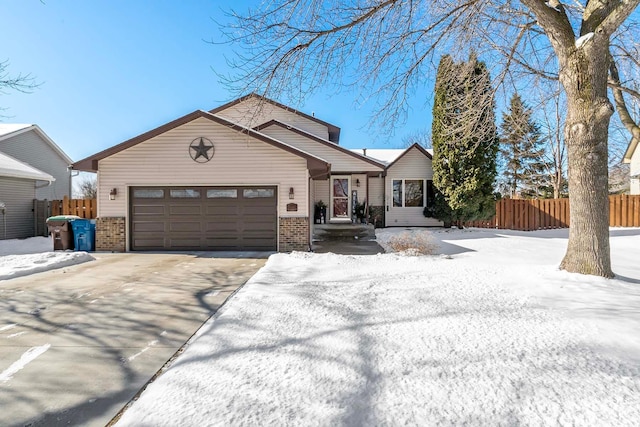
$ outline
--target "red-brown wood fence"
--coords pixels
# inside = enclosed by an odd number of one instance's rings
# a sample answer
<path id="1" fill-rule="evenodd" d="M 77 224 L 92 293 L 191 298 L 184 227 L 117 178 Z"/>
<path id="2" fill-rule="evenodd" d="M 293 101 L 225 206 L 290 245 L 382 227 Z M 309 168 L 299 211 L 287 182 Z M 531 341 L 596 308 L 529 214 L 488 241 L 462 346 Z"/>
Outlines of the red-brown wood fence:
<path id="1" fill-rule="evenodd" d="M 88 219 L 95 219 L 97 216 L 97 199 L 70 199 L 66 197 L 62 200 L 51 200 L 51 216 L 60 215 L 74 215 Z"/>
<path id="2" fill-rule="evenodd" d="M 556 228 L 569 228 L 570 218 L 569 199 L 564 199 L 501 199 L 496 204 L 496 215 L 486 220 L 465 222 L 459 225 L 466 227 L 493 228 L 527 231 Z M 609 199 L 610 226 L 623 227 L 640 227 L 640 195 L 611 195 Z"/>

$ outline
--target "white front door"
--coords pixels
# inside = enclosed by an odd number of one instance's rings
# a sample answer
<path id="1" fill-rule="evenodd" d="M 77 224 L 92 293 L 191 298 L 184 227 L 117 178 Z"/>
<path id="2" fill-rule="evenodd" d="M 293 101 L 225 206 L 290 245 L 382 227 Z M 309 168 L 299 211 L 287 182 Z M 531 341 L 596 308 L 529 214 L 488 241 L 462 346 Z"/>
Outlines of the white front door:
<path id="1" fill-rule="evenodd" d="M 350 176 L 331 176 L 331 199 L 330 212 L 331 220 L 351 221 L 350 181 Z"/>

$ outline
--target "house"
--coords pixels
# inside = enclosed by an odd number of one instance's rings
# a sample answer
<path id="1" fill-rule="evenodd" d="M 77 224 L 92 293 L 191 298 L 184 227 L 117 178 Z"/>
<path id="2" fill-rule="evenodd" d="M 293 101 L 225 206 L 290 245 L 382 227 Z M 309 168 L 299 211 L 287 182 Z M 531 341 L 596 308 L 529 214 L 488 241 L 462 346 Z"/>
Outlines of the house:
<path id="1" fill-rule="evenodd" d="M 71 194 L 71 171 L 69 167 L 72 161 L 37 125 L 25 124 L 8 124 L 0 123 L 0 198 L 3 208 L 0 208 L 0 235 L 2 239 L 33 237 L 39 227 L 34 216 L 34 199 L 60 199 Z"/>
<path id="2" fill-rule="evenodd" d="M 38 126 L 34 124 L 0 124 L 0 152 L 4 153 L 52 176 L 54 180 L 50 185 L 40 186 L 36 190 L 36 200 L 58 200 L 66 196 L 70 197 L 72 187 L 70 166 L 72 161 L 56 143 Z"/>
<path id="3" fill-rule="evenodd" d="M 623 158 L 624 163 L 630 164 L 630 195 L 640 195 L 640 150 L 637 149 L 639 140 L 635 138 L 632 138 L 626 151 Z"/>
<path id="4" fill-rule="evenodd" d="M 438 221 L 423 216 L 431 175 L 431 154 L 417 145 L 397 153 L 390 161 L 347 149 L 340 145 L 340 128 L 315 117 L 255 94 L 251 94 L 209 111 L 196 111 L 73 164 L 73 169 L 98 173 L 98 215 L 96 229 L 96 249 L 117 251 L 140 250 L 309 250 L 314 219 L 314 206 L 321 200 L 328 205 L 327 220 L 334 223 L 352 223 L 354 204 L 367 204 L 369 216 L 381 225 L 441 225 Z"/>

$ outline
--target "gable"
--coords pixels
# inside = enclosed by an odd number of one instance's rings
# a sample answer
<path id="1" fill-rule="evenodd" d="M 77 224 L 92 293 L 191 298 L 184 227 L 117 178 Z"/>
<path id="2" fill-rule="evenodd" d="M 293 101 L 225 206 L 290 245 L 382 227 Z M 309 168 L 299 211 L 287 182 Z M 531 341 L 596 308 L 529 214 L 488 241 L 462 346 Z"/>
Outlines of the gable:
<path id="1" fill-rule="evenodd" d="M 81 160 L 73 164 L 73 169 L 87 171 L 95 172 L 99 170 L 99 162 L 138 145 L 192 122 L 201 119 L 221 125 L 226 129 L 239 134 L 248 140 L 258 140 L 295 155 L 306 160 L 308 169 L 313 173 L 317 174 L 326 173 L 329 169 L 329 165 L 322 159 L 265 135 L 231 122 L 223 118 L 207 112 L 197 110 L 173 121 L 91 156 Z"/>
<path id="2" fill-rule="evenodd" d="M 432 179 L 433 175 L 432 162 L 431 155 L 423 148 L 415 144 L 409 148 L 391 164 L 387 168 L 387 176 L 393 178 L 393 177 L 400 178 L 417 178 Z"/>
<path id="3" fill-rule="evenodd" d="M 263 124 L 271 120 L 277 120 L 294 126 L 318 137 L 335 143 L 339 142 L 340 129 L 336 126 L 306 114 L 287 106 L 255 94 L 251 94 L 210 111 L 212 113 L 228 119 L 233 122 L 237 123 L 249 128 L 253 128 Z"/>

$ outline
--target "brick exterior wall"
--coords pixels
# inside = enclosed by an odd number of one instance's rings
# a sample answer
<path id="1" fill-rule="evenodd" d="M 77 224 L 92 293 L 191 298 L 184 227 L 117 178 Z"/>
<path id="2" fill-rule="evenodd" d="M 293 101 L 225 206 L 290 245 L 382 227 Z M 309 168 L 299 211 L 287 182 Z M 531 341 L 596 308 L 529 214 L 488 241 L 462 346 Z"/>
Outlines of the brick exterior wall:
<path id="1" fill-rule="evenodd" d="M 373 223 L 376 228 L 382 228 L 385 226 L 384 221 L 384 206 L 369 206 L 369 223 Z"/>
<path id="2" fill-rule="evenodd" d="M 279 252 L 302 251 L 308 251 L 310 246 L 309 237 L 309 217 L 302 217 L 304 218 L 297 217 L 293 218 L 279 217 Z"/>
<path id="3" fill-rule="evenodd" d="M 102 217 L 96 219 L 96 251 L 125 252 L 126 245 L 125 224 L 125 217 Z"/>

